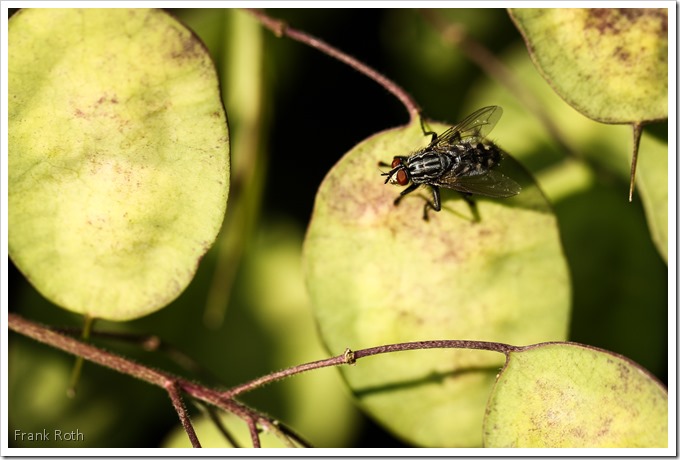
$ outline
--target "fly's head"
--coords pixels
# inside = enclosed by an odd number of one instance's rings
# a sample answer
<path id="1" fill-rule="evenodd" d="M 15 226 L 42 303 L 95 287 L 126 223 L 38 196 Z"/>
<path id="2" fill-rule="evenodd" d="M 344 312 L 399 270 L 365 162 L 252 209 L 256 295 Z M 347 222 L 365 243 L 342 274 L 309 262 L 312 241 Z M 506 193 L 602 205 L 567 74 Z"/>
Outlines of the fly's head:
<path id="1" fill-rule="evenodd" d="M 385 183 L 386 184 L 389 182 L 393 184 L 403 186 L 407 185 L 411 181 L 410 176 L 408 168 L 405 162 L 405 157 L 394 157 L 394 158 L 391 164 L 391 170 L 386 173 L 382 173 L 383 176 L 387 176 Z"/>

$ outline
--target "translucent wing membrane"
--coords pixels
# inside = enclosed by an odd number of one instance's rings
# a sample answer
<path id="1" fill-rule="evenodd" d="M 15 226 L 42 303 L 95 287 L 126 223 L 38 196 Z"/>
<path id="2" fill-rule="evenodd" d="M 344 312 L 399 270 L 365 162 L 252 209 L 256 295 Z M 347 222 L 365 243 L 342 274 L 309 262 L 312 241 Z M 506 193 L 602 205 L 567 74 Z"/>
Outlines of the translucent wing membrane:
<path id="1" fill-rule="evenodd" d="M 471 142 L 480 141 L 490 133 L 502 115 L 503 111 L 501 107 L 497 106 L 489 106 L 477 110 L 462 121 L 447 130 L 437 137 L 430 147 L 443 144 L 453 144 L 461 142 Z"/>
<path id="2" fill-rule="evenodd" d="M 521 191 L 521 186 L 513 180 L 497 171 L 489 171 L 483 174 L 468 176 L 457 176 L 453 174 L 445 174 L 438 179 L 434 185 L 436 185 L 462 192 L 492 197 L 506 198 L 516 195 Z"/>

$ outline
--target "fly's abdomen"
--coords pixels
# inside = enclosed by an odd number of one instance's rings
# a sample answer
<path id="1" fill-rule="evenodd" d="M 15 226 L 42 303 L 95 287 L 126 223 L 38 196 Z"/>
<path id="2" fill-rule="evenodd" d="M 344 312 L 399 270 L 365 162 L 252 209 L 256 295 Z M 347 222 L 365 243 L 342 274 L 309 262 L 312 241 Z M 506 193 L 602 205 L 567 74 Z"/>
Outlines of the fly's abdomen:
<path id="1" fill-rule="evenodd" d="M 407 166 L 411 180 L 415 183 L 426 183 L 438 178 L 448 170 L 451 166 L 451 158 L 445 154 L 432 152 L 424 152 L 421 154 L 416 154 L 409 158 Z"/>
<path id="2" fill-rule="evenodd" d="M 479 143 L 477 144 L 461 144 L 457 146 L 458 150 L 457 161 L 454 169 L 457 176 L 470 176 L 484 174 L 497 166 L 501 160 L 501 156 L 500 149 L 493 144 L 485 144 Z"/>

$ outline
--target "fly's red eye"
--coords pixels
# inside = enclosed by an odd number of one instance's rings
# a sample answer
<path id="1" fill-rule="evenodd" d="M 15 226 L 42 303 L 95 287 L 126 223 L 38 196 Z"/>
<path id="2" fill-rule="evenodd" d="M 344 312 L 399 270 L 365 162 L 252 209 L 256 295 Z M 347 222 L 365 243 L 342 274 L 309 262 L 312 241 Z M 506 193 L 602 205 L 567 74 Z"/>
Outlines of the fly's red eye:
<path id="1" fill-rule="evenodd" d="M 396 180 L 398 184 L 403 186 L 408 184 L 409 180 L 405 170 L 402 169 L 397 172 L 396 176 Z"/>
<path id="2" fill-rule="evenodd" d="M 400 158 L 394 158 L 392 162 L 391 167 L 394 168 L 402 164 L 402 162 Z"/>

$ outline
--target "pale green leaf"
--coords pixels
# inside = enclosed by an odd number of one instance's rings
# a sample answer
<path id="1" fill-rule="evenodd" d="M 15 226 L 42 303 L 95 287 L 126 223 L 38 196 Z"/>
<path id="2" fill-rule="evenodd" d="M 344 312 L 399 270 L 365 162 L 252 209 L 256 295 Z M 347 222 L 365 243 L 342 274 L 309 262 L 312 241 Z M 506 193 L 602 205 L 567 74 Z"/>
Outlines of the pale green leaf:
<path id="1" fill-rule="evenodd" d="M 385 183 L 377 165 L 379 161 L 391 162 L 393 155 L 405 155 L 429 143 L 417 124 L 376 134 L 355 147 L 336 164 L 320 186 L 305 243 L 303 260 L 308 288 L 323 340 L 332 353 L 398 342 L 434 339 L 471 339 L 523 344 L 566 338 L 570 299 L 568 270 L 562 254 L 556 220 L 544 198 L 523 169 L 508 156 L 503 162 L 503 172 L 523 185 L 522 193 L 510 199 L 475 198 L 480 220 L 476 221 L 468 204 L 456 192 L 444 191 L 441 213 L 430 212 L 429 223 L 422 219 L 425 189 L 408 196 L 396 208 L 392 202 L 402 189 Z M 493 353 L 465 350 L 426 350 L 380 356 L 341 371 L 364 409 L 398 435 L 415 444 L 429 446 L 481 446 L 484 406 L 503 358 Z M 445 126 L 432 126 L 441 133 Z"/>
<path id="2" fill-rule="evenodd" d="M 667 263 L 668 259 L 668 154 L 668 144 L 652 136 L 643 134 L 640 145 L 641 153 L 637 170 L 637 175 L 640 195 L 645 211 L 652 239 L 660 254 Z"/>
<path id="3" fill-rule="evenodd" d="M 16 265 L 45 297 L 70 311 L 113 320 L 128 320 L 159 310 L 179 295 L 194 276 L 198 261 L 214 241 L 225 212 L 229 181 L 228 133 L 214 66 L 202 43 L 187 29 L 164 11 L 141 9 L 22 9 L 9 22 L 9 253 Z"/>
<path id="4" fill-rule="evenodd" d="M 531 57 L 539 70 L 557 93 L 572 106 L 588 117 L 605 123 L 629 123 L 665 119 L 668 115 L 668 10 L 632 8 L 625 9 L 605 8 L 532 8 L 510 10 L 511 16 L 524 38 Z"/>
<path id="5" fill-rule="evenodd" d="M 603 350 L 572 343 L 542 344 L 510 353 L 506 366 L 499 377 L 490 399 L 484 424 L 485 446 L 490 447 L 668 447 L 668 397 L 666 389 L 652 376 L 636 364 L 620 356 Z"/>

